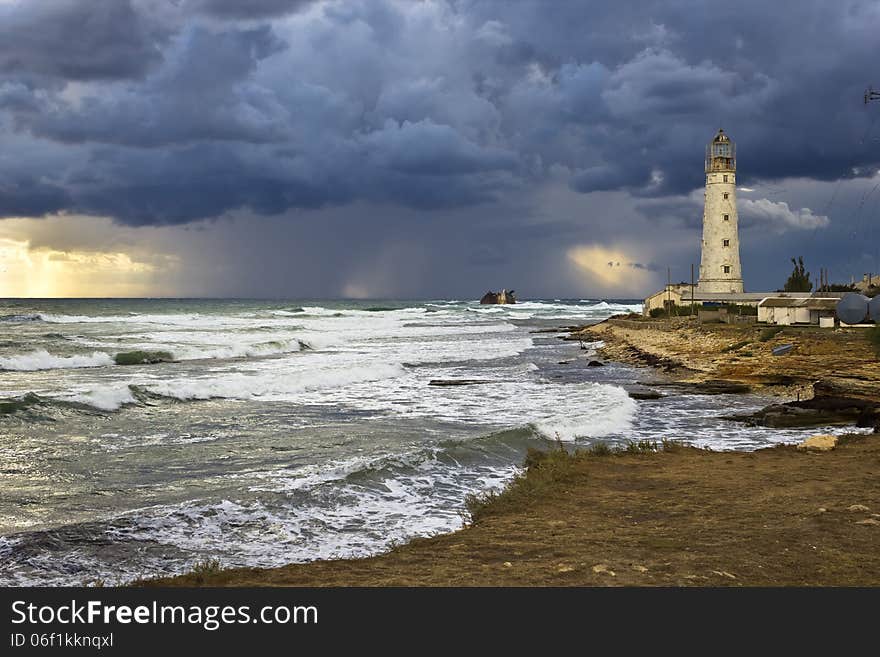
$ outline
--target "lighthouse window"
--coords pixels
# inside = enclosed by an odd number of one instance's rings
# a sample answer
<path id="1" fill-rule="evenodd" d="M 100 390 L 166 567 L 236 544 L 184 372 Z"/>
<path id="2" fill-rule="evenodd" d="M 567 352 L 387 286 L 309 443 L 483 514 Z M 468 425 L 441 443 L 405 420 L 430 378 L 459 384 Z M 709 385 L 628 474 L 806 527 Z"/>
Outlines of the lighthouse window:
<path id="1" fill-rule="evenodd" d="M 724 265 L 723 268 L 723 273 L 728 274 L 730 273 L 731 267 L 727 265 Z"/>
<path id="2" fill-rule="evenodd" d="M 728 182 L 728 175 L 724 174 L 726 175 L 723 175 L 723 182 L 726 183 Z"/>
<path id="3" fill-rule="evenodd" d="M 723 192 L 723 199 L 726 200 L 729 198 L 729 193 L 725 192 L 724 194 Z"/>
<path id="4" fill-rule="evenodd" d="M 723 220 L 725 221 L 729 221 L 729 214 L 723 214 Z"/>
<path id="5" fill-rule="evenodd" d="M 723 247 L 729 247 L 730 245 L 730 240 L 728 239 L 723 239 L 722 242 Z"/>

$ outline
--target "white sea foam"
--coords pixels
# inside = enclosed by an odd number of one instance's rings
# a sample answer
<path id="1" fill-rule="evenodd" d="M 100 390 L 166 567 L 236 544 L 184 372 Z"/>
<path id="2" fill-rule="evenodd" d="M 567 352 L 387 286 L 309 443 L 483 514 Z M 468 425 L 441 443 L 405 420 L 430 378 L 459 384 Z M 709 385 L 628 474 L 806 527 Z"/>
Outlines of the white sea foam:
<path id="1" fill-rule="evenodd" d="M 499 488 L 519 470 L 515 466 L 479 467 L 426 467 L 413 474 L 396 473 L 376 481 L 377 486 L 364 486 L 335 479 L 316 478 L 305 484 L 313 503 L 273 505 L 263 501 L 222 500 L 209 503 L 194 501 L 136 510 L 126 515 L 131 524 L 115 527 L 107 532 L 115 540 L 131 540 L 173 545 L 192 552 L 220 555 L 225 565 L 273 566 L 294 561 L 367 556 L 415 536 L 427 536 L 460 528 L 465 510 L 463 503 L 467 493 Z M 278 486 L 266 490 L 289 491 L 286 481 L 290 472 L 276 472 Z M 180 562 L 175 569 L 180 571 L 187 565 Z"/>
<path id="2" fill-rule="evenodd" d="M 176 360 L 222 359 L 231 358 L 253 358 L 297 352 L 301 350 L 302 346 L 301 341 L 297 339 L 288 339 L 284 340 L 273 340 L 256 343 L 237 343 L 206 348 L 188 347 L 169 347 Z"/>
<path id="3" fill-rule="evenodd" d="M 113 358 L 108 353 L 96 351 L 88 355 L 59 356 L 51 354 L 45 350 L 37 350 L 25 354 L 0 358 L 0 370 L 31 371 L 57 369 L 67 369 L 100 367 L 114 364 Z"/>
<path id="4" fill-rule="evenodd" d="M 573 441 L 579 438 L 599 438 L 624 432 L 631 427 L 637 411 L 637 405 L 624 389 L 618 387 L 598 384 L 581 384 L 573 387 L 586 387 L 587 400 L 587 404 L 566 398 L 563 410 L 555 410 L 544 415 L 531 423 L 537 431 L 551 438 L 557 437 L 564 441 Z"/>
<path id="5" fill-rule="evenodd" d="M 126 384 L 119 385 L 107 386 L 92 390 L 77 393 L 60 397 L 65 401 L 80 403 L 96 408 L 100 410 L 111 411 L 117 410 L 126 404 L 137 403 L 130 389 Z"/>
<path id="6" fill-rule="evenodd" d="M 373 382 L 400 376 L 405 372 L 400 364 L 388 363 L 340 368 L 322 367 L 306 370 L 296 370 L 264 371 L 252 374 L 234 373 L 221 376 L 169 379 L 145 386 L 146 390 L 154 394 L 185 400 L 220 398 L 248 400 L 258 398 L 295 401 L 299 393 L 344 387 L 354 383 Z"/>
<path id="7" fill-rule="evenodd" d="M 603 301 L 587 307 L 585 309 L 593 312 L 602 311 L 609 313 L 641 313 L 643 310 L 643 304 L 626 304 L 610 303 Z"/>

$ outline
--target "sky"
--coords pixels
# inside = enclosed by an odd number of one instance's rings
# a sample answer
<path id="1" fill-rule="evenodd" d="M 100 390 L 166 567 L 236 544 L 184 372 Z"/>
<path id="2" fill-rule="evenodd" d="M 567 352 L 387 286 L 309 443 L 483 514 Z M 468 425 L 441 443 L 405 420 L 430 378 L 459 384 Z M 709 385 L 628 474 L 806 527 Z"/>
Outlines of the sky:
<path id="1" fill-rule="evenodd" d="M 781 288 L 799 255 L 817 280 L 820 266 L 842 283 L 880 269 L 880 102 L 863 103 L 865 88 L 880 85 L 880 2 L 744 1 L 733 3 L 607 0 L 0 0 L 0 296 L 205 296 L 315 298 L 478 298 L 488 289 L 515 289 L 521 298 L 633 298 L 658 290 L 668 278 L 689 281 L 691 264 L 699 267 L 704 147 L 722 126 L 737 144 L 741 253 L 746 290 Z"/>

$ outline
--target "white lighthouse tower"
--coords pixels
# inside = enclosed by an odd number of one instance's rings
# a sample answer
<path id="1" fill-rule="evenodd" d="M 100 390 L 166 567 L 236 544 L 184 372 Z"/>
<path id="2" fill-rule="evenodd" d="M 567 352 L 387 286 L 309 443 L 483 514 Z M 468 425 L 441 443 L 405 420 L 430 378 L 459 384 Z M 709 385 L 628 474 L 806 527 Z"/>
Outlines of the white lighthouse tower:
<path id="1" fill-rule="evenodd" d="M 735 192 L 736 182 L 736 159 L 735 144 L 720 128 L 713 140 L 707 145 L 705 162 L 706 182 L 700 271 L 697 291 L 701 293 L 742 293 L 744 289 L 740 262 L 737 213 Z"/>

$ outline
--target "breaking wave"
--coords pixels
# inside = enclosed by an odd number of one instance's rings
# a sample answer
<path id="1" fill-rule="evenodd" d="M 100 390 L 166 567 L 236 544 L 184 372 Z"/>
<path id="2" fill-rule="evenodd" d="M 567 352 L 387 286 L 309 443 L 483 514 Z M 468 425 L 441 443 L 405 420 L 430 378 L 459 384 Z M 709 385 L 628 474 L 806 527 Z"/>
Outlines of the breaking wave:
<path id="1" fill-rule="evenodd" d="M 114 364 L 114 358 L 104 352 L 96 351 L 89 355 L 56 356 L 44 350 L 37 350 L 30 353 L 0 358 L 0 370 L 21 371 L 31 371 L 57 369 L 68 369 L 100 367 Z"/>
<path id="2" fill-rule="evenodd" d="M 181 400 L 201 400 L 217 398 L 235 399 L 284 398 L 302 392 L 342 387 L 347 385 L 391 379 L 402 375 L 406 372 L 401 364 L 379 364 L 367 366 L 355 366 L 347 368 L 318 368 L 296 374 L 270 372 L 251 375 L 240 373 L 234 373 L 223 376 L 188 379 L 170 379 L 142 387 L 149 393 Z"/>

